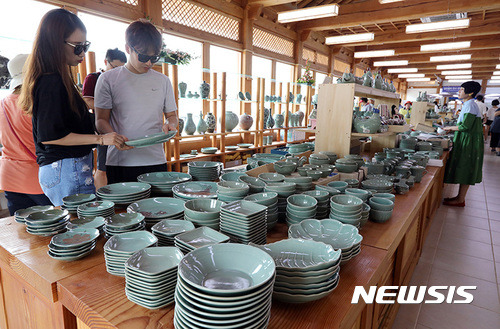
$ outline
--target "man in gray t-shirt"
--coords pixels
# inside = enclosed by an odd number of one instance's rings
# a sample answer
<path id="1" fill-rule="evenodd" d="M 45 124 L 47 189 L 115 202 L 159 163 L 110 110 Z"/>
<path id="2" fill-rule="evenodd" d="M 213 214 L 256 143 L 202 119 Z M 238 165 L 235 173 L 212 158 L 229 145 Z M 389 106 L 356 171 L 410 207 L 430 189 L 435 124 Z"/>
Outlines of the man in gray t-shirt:
<path id="1" fill-rule="evenodd" d="M 154 63 L 158 61 L 162 42 L 161 35 L 154 26 L 148 20 L 139 20 L 130 24 L 126 31 L 126 50 L 130 57 L 126 65 L 106 72 L 101 75 L 96 86 L 95 102 L 96 112 L 96 126 L 100 133 L 116 132 L 126 137 L 130 140 L 163 131 L 176 130 L 178 125 L 177 111 L 172 84 L 167 76 L 152 70 Z M 108 150 L 106 165 L 109 184 L 119 182 L 136 181 L 138 176 L 146 172 L 166 171 L 166 159 L 162 143 L 151 146 L 140 148 L 131 148 L 121 151 L 111 146 Z"/>

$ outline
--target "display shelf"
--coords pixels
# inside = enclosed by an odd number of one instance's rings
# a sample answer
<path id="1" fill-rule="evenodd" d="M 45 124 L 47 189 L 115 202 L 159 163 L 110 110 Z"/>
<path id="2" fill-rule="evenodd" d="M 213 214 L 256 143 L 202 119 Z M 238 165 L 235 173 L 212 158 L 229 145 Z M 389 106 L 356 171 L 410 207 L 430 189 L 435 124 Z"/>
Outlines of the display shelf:
<path id="1" fill-rule="evenodd" d="M 364 133 L 360 133 L 352 132 L 351 135 L 353 137 L 377 137 L 390 136 L 395 135 L 395 132 L 387 131 L 388 132 L 370 134 Z"/>
<path id="2" fill-rule="evenodd" d="M 343 84 L 346 85 L 354 85 L 355 96 L 373 96 L 373 98 L 379 98 L 396 99 L 400 99 L 400 95 L 399 94 L 370 87 L 356 84 Z"/>

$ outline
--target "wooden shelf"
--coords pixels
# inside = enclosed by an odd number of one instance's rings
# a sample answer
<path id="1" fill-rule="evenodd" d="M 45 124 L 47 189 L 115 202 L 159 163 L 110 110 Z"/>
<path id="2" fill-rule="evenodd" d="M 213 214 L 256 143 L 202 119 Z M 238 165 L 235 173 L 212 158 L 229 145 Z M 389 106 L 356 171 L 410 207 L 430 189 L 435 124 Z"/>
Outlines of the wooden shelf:
<path id="1" fill-rule="evenodd" d="M 375 97 L 393 99 L 400 99 L 400 95 L 399 94 L 374 88 L 356 84 L 354 84 L 355 86 L 355 94 L 356 96 L 361 95 L 373 96 Z"/>
<path id="2" fill-rule="evenodd" d="M 359 133 L 352 132 L 351 135 L 353 137 L 379 137 L 390 136 L 395 135 L 395 132 L 389 131 L 387 131 L 387 132 L 371 134 Z"/>

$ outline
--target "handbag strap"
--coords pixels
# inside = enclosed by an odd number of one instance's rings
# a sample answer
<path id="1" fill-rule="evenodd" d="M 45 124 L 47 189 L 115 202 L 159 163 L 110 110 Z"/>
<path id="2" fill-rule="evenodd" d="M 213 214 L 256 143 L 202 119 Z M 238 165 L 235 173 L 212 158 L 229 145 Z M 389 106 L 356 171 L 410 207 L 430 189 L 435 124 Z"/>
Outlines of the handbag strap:
<path id="1" fill-rule="evenodd" d="M 28 154 L 30 157 L 36 161 L 37 158 L 36 157 L 33 153 L 21 140 L 13 128 L 9 119 L 6 113 L 4 99 L 2 99 L 2 106 L 3 112 L 9 127 L 11 131 L 16 138 L 20 144 Z"/>

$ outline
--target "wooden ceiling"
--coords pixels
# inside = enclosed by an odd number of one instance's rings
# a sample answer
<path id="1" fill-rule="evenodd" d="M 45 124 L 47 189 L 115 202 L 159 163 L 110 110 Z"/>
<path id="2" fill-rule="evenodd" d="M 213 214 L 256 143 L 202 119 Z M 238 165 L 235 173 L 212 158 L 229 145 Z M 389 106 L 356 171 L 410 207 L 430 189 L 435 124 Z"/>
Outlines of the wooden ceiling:
<path id="1" fill-rule="evenodd" d="M 472 1 L 456 0 L 409 0 L 387 4 L 381 4 L 376 0 L 304 0 L 300 1 L 280 0 L 248 0 L 248 4 L 257 4 L 276 12 L 335 3 L 339 4 L 339 13 L 338 17 L 311 20 L 295 23 L 291 27 L 299 32 L 304 31 L 316 31 L 325 36 L 334 36 L 373 32 L 375 36 L 374 41 L 362 43 L 342 45 L 356 52 L 373 50 L 394 49 L 397 56 L 382 58 L 372 58 L 371 61 L 407 59 L 410 63 L 407 67 L 418 68 L 418 73 L 425 73 L 426 77 L 434 78 L 434 74 L 444 78 L 440 70 L 436 70 L 436 65 L 462 63 L 472 63 L 473 79 L 489 79 L 500 62 L 500 0 L 476 0 Z M 420 18 L 455 13 L 467 13 L 471 27 L 464 29 L 412 34 L 406 34 L 405 29 L 406 25 L 421 23 Z M 471 41 L 471 48 L 462 50 L 420 52 L 420 45 L 451 42 L 456 41 Z M 471 60 L 454 62 L 430 62 L 430 56 L 449 55 L 454 54 L 472 54 Z M 333 45 L 333 50 L 341 47 Z"/>

